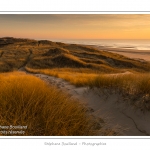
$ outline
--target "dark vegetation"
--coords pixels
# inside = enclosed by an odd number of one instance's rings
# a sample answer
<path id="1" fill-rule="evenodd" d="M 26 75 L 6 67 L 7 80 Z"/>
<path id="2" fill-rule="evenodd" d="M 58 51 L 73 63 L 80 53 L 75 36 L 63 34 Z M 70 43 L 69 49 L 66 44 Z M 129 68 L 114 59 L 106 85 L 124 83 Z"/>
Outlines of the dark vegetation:
<path id="1" fill-rule="evenodd" d="M 17 70 L 22 67 L 26 67 L 34 69 L 43 69 L 66 68 L 79 68 L 95 70 L 99 72 L 113 73 L 122 72 L 125 70 L 130 70 L 138 72 L 146 72 L 150 71 L 150 63 L 145 61 L 146 62 L 142 62 L 139 60 L 134 60 L 121 55 L 108 52 L 94 48 L 93 47 L 74 44 L 66 44 L 58 42 L 53 42 L 45 40 L 38 41 L 29 39 L 18 39 L 10 37 L 6 37 L 4 38 L 0 38 L 0 72 L 5 72 Z"/>

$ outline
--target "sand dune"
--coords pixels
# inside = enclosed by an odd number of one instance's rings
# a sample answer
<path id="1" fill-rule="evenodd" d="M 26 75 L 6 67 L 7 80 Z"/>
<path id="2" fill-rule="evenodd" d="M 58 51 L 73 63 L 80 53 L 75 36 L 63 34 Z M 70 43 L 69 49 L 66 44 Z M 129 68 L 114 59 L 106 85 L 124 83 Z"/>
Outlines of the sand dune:
<path id="1" fill-rule="evenodd" d="M 141 72 L 146 71 L 150 72 L 150 63 L 140 59 L 150 60 L 148 51 L 128 51 L 128 52 L 123 49 L 112 49 L 105 47 L 94 47 L 86 45 L 72 44 L 68 44 L 43 40 L 39 41 L 27 39 L 5 38 L 0 38 L 0 72 L 12 71 L 20 68 L 24 65 L 31 68 L 41 69 L 66 68 L 64 67 L 71 68 L 86 68 L 100 72 L 108 72 L 106 73 L 115 72 L 121 72 L 125 69 L 130 69 Z M 118 53 L 123 54 L 123 55 L 116 54 Z M 128 55 L 130 57 L 124 57 Z"/>
<path id="2" fill-rule="evenodd" d="M 70 96 L 76 99 L 82 103 L 82 104 L 91 109 L 91 113 L 97 118 L 102 118 L 105 122 L 100 124 L 103 125 L 103 129 L 105 130 L 112 129 L 119 135 L 132 136 L 141 136 L 150 135 L 150 127 L 149 129 L 150 123 L 150 117 L 149 119 L 150 112 L 143 113 L 139 110 L 135 110 L 132 106 L 124 102 L 123 101 L 121 97 L 118 96 L 120 95 L 114 94 L 115 95 L 110 95 L 107 97 L 104 95 L 99 95 L 98 89 L 91 90 L 86 87 L 81 87 L 79 88 L 74 86 L 67 82 L 62 79 L 42 74 L 32 74 L 40 78 L 46 82 L 47 83 L 56 87 L 64 92 L 68 93 Z"/>
<path id="3" fill-rule="evenodd" d="M 139 50 L 131 49 L 119 48 L 115 48 L 101 47 L 95 46 L 97 47 L 101 50 L 104 49 L 102 50 L 108 51 L 114 53 L 115 53 L 126 56 L 127 57 L 132 58 L 138 60 L 145 61 L 143 60 L 150 61 L 150 50 Z"/>
<path id="4" fill-rule="evenodd" d="M 150 117 L 150 112 L 148 111 L 144 113 L 137 109 L 137 110 L 127 103 L 124 102 L 119 94 L 112 94 L 110 93 L 106 95 L 99 92 L 99 89 L 97 88 L 90 89 L 82 85 L 80 88 L 70 84 L 62 79 L 42 74 L 37 74 L 35 70 L 42 70 L 54 71 L 53 76 L 57 69 L 57 74 L 64 73 L 66 77 L 68 73 L 75 78 L 74 74 L 84 74 L 89 75 L 93 73 L 95 77 L 96 76 L 104 73 L 110 75 L 130 74 L 133 73 L 138 74 L 142 73 L 148 74 L 150 70 L 150 51 L 143 51 L 120 49 L 114 49 L 106 47 L 95 47 L 86 45 L 70 44 L 55 42 L 44 40 L 40 41 L 25 39 L 6 38 L 2 38 L 0 41 L 0 72 L 10 72 L 15 70 L 27 72 L 27 67 L 31 74 L 40 78 L 49 84 L 67 93 L 72 97 L 76 99 L 91 109 L 91 114 L 97 118 L 101 118 L 105 121 L 100 123 L 102 124 L 104 130 L 112 129 L 116 131 L 117 135 L 150 135 Z M 144 104 L 149 105 L 145 101 Z M 148 95 L 149 98 L 149 92 Z"/>

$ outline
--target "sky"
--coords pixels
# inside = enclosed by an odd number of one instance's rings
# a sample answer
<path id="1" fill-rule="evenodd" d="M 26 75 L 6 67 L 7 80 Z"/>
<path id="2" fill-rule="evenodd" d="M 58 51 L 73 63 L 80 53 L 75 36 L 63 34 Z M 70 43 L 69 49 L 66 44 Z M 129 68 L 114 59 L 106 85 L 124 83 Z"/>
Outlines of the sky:
<path id="1" fill-rule="evenodd" d="M 0 37 L 6 37 L 6 36 L 20 38 L 45 39 L 150 39 L 150 15 L 142 14 L 85 14 L 0 14 Z"/>

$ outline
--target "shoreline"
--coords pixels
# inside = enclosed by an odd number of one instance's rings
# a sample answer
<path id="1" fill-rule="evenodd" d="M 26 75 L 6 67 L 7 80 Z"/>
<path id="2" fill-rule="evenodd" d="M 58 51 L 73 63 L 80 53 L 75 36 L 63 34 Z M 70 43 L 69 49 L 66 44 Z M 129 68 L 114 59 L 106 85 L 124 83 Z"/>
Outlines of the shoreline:
<path id="1" fill-rule="evenodd" d="M 150 61 L 150 50 L 141 50 L 131 49 L 117 48 L 112 48 L 104 46 L 91 45 L 87 45 L 95 48 L 98 48 L 96 49 L 106 51 L 110 52 L 115 53 L 122 55 L 123 55 L 132 59 L 147 61 Z"/>
<path id="2" fill-rule="evenodd" d="M 89 46 L 93 48 L 95 48 L 101 50 L 108 51 L 113 53 L 117 53 L 118 54 L 123 55 L 132 59 L 139 60 L 144 62 L 145 61 L 149 61 L 150 63 L 150 50 L 139 50 L 135 48 L 137 47 L 131 46 L 124 46 L 118 47 L 120 46 L 116 47 L 113 47 L 113 45 L 111 46 L 112 45 L 107 46 L 103 45 L 105 46 L 99 44 L 99 45 L 87 43 L 73 42 L 57 41 L 59 42 L 67 44 L 72 44 L 85 46 Z M 55 41 L 51 40 L 54 42 L 58 42 L 54 40 Z"/>

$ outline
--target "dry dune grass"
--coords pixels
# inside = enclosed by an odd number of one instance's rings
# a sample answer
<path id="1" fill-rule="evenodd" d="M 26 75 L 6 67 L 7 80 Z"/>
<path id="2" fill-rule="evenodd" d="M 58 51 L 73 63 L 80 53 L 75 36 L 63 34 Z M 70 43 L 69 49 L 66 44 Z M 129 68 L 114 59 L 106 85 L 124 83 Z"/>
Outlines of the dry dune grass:
<path id="1" fill-rule="evenodd" d="M 17 49 L 15 46 L 14 49 L 12 45 L 12 47 L 5 46 L 5 47 L 2 52 L 3 52 L 1 56 L 0 57 L 0 62 L 2 62 L 2 64 L 0 64 L 0 72 L 7 72 L 17 70 L 25 63 L 29 54 L 29 51 L 25 49 L 23 50 Z"/>
<path id="2" fill-rule="evenodd" d="M 61 48 L 53 48 L 49 49 L 45 54 L 44 52 L 43 56 L 56 56 L 60 54 L 69 53 L 69 51 L 65 49 Z"/>
<path id="3" fill-rule="evenodd" d="M 85 63 L 81 60 L 74 56 L 69 54 L 64 54 L 62 55 L 57 56 L 53 58 L 52 57 L 52 61 L 56 64 L 57 67 L 72 67 L 76 68 L 80 67 L 81 68 L 86 66 L 86 63 Z"/>
<path id="4" fill-rule="evenodd" d="M 88 86 L 89 81 L 94 78 L 98 76 L 99 74 L 93 71 L 94 72 L 90 72 L 90 70 L 82 69 L 75 70 L 70 68 L 58 69 L 33 69 L 26 67 L 26 69 L 28 72 L 35 73 L 40 73 L 61 78 L 77 86 Z"/>
<path id="5" fill-rule="evenodd" d="M 18 126 L 16 125 L 28 126 L 25 135 L 44 135 L 42 136 L 49 135 L 93 135 L 94 133 L 92 127 L 92 119 L 88 116 L 85 108 L 80 104 L 76 101 L 72 99 L 65 94 L 59 91 L 52 87 L 48 87 L 45 83 L 38 78 L 33 76 L 20 73 L 6 73 L 0 75 L 0 85 L 1 83 L 0 90 L 0 124 L 7 126 L 11 125 Z"/>
<path id="6" fill-rule="evenodd" d="M 137 108 L 141 109 L 141 111 L 150 111 L 150 74 L 127 74 L 121 75 L 117 74 L 119 75 L 101 75 L 96 77 L 92 80 L 90 80 L 88 84 L 90 88 L 98 88 L 100 93 L 104 93 L 108 95 L 108 94 L 117 93 L 123 97 L 123 99 Z"/>
<path id="7" fill-rule="evenodd" d="M 54 69 L 32 69 L 28 67 L 25 67 L 26 71 L 33 73 L 40 73 L 61 78 L 75 85 L 76 86 L 80 87 L 81 86 L 90 86 L 88 85 L 92 83 L 90 82 L 94 80 L 101 75 L 105 75 L 103 74 L 105 73 L 100 71 L 88 69 L 82 68 L 77 69 L 71 68 L 62 68 L 58 69 L 60 68 Z"/>
<path id="8" fill-rule="evenodd" d="M 95 88 L 99 89 L 100 94 L 103 94 L 110 95 L 113 93 L 119 94 L 123 99 L 127 101 L 131 104 L 140 109 L 143 111 L 147 111 L 146 110 L 150 111 L 150 74 L 148 73 L 143 74 L 141 73 L 118 74 L 114 74 L 94 73 L 84 73 L 84 69 L 83 72 L 76 71 L 72 71 L 68 69 L 61 70 L 57 69 L 51 70 L 43 70 L 39 69 L 35 70 L 34 69 L 26 68 L 28 72 L 37 73 L 41 73 L 61 78 L 77 86 L 88 86 L 88 87 L 93 89 Z"/>
<path id="9" fill-rule="evenodd" d="M 77 86 L 86 86 L 92 89 L 97 88 L 101 94 L 111 95 L 113 93 L 120 95 L 125 101 L 144 111 L 150 111 L 150 74 L 147 73 L 150 71 L 150 63 L 137 60 L 130 59 L 121 55 L 108 52 L 88 46 L 73 44 L 66 44 L 57 42 L 53 42 L 45 40 L 39 41 L 24 39 L 5 38 L 0 40 L 0 72 L 5 72 L 17 70 L 23 67 L 29 72 L 36 73 L 41 73 L 61 78 Z M 52 87 L 47 86 L 43 81 L 35 77 L 21 73 L 13 72 L 15 73 L 6 73 L 0 75 L 0 125 L 28 125 L 25 135 L 94 135 L 95 133 L 93 117 L 92 119 L 88 114 L 87 109 L 64 93 L 63 93 Z M 114 74 L 117 73 L 122 73 L 127 71 L 133 72 L 130 74 Z M 108 132 L 104 135 L 112 135 L 112 132 Z"/>
<path id="10" fill-rule="evenodd" d="M 45 40 L 38 41 L 34 40 L 25 39 L 5 38 L 1 38 L 0 41 L 0 62 L 3 62 L 3 65 L 0 65 L 0 72 L 3 72 L 15 70 L 27 65 L 28 68 L 35 69 L 51 69 L 64 68 L 68 67 L 76 69 L 77 68 L 82 68 L 94 70 L 105 73 L 116 73 L 124 71 L 124 69 L 132 70 L 138 72 L 149 72 L 150 70 L 150 63 L 146 62 L 141 62 L 137 60 L 130 59 L 121 55 L 108 52 L 89 46 L 85 46 L 76 44 L 66 44 L 57 42 L 53 42 Z M 21 59 L 22 61 L 19 60 Z"/>
<path id="11" fill-rule="evenodd" d="M 148 94 L 144 91 L 149 91 L 149 85 L 146 85 L 149 83 L 148 74 L 147 74 L 150 70 L 150 63 L 145 61 L 143 62 L 126 57 L 121 55 L 108 52 L 94 48 L 90 46 L 86 46 L 75 44 L 66 44 L 57 42 L 53 42 L 45 40 L 40 41 L 25 39 L 6 38 L 2 38 L 0 41 L 0 71 L 4 72 L 16 70 L 22 67 L 26 68 L 27 71 L 35 73 L 42 73 L 62 78 L 68 81 L 77 86 L 85 86 L 96 87 L 100 89 L 105 89 L 105 87 L 110 90 L 111 89 L 116 89 L 117 91 L 121 91 L 123 96 L 126 95 L 126 99 L 131 99 L 137 103 L 138 100 L 133 100 L 142 97 L 140 101 L 142 104 L 144 98 L 143 107 L 147 103 L 145 99 L 149 99 L 149 92 Z M 111 76 L 103 75 L 101 74 L 121 73 L 129 71 L 136 75 L 116 76 L 117 77 Z M 143 87 L 143 92 L 139 89 Z M 138 98 L 135 97 L 138 95 Z M 139 73 L 143 73 L 142 75 Z"/>

